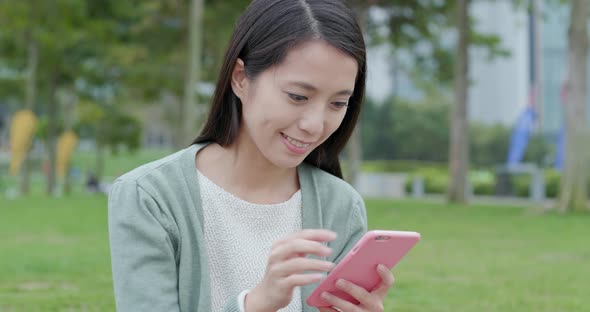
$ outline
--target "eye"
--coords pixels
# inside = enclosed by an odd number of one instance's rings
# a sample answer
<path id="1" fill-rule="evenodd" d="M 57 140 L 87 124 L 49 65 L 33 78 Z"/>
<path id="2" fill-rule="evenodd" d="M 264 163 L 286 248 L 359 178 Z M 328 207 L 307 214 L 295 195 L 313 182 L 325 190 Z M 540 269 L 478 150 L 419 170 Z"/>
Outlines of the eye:
<path id="1" fill-rule="evenodd" d="M 308 98 L 304 96 L 290 93 L 287 93 L 289 97 L 293 100 L 297 102 L 302 102 L 307 100 Z"/>
<path id="2" fill-rule="evenodd" d="M 348 106 L 348 103 L 346 102 L 332 102 L 333 107 L 337 109 L 341 109 Z"/>

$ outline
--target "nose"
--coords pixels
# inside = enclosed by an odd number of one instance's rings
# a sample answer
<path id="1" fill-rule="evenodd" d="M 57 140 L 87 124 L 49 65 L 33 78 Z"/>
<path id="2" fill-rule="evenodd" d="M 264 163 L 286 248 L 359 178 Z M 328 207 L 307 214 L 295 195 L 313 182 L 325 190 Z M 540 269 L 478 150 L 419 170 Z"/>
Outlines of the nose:
<path id="1" fill-rule="evenodd" d="M 299 128 L 303 131 L 307 133 L 311 136 L 316 136 L 324 131 L 325 115 L 324 108 L 320 105 L 310 105 L 308 110 L 307 108 L 300 117 L 298 124 Z"/>

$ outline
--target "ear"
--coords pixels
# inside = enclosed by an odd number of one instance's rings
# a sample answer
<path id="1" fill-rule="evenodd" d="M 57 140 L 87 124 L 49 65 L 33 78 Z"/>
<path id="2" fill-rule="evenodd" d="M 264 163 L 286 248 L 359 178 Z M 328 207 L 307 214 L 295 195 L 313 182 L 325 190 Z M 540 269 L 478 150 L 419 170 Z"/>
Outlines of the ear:
<path id="1" fill-rule="evenodd" d="M 247 95 L 248 80 L 245 71 L 245 66 L 244 61 L 238 58 L 235 64 L 232 72 L 231 83 L 232 89 L 234 93 L 243 102 Z"/>

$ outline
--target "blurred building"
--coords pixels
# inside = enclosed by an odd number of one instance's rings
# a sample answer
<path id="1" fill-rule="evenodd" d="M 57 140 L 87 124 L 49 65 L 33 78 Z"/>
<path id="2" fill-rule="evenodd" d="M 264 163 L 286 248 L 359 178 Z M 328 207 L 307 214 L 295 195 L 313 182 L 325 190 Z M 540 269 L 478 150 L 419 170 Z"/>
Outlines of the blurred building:
<path id="1" fill-rule="evenodd" d="M 472 82 L 468 98 L 470 119 L 488 124 L 500 123 L 507 125 L 511 125 L 528 104 L 530 60 L 529 47 L 529 34 L 528 13 L 523 10 L 515 10 L 511 1 L 480 2 L 473 2 L 471 14 L 476 20 L 476 30 L 481 33 L 497 35 L 501 41 L 500 46 L 511 54 L 507 57 L 498 57 L 490 60 L 487 52 L 482 49 L 472 48 L 470 52 L 470 77 Z"/>
<path id="2" fill-rule="evenodd" d="M 531 85 L 531 75 L 533 52 L 531 48 L 532 31 L 528 12 L 523 8 L 515 8 L 512 1 L 477 1 L 472 4 L 471 13 L 476 21 L 476 28 L 479 32 L 495 34 L 501 38 L 501 47 L 509 52 L 509 56 L 490 60 L 486 51 L 482 49 L 472 48 L 470 52 L 470 69 L 471 87 L 469 91 L 469 118 L 474 121 L 490 124 L 498 123 L 511 127 L 528 104 Z M 542 88 L 541 101 L 541 131 L 548 135 L 555 135 L 563 125 L 563 115 L 560 94 L 567 73 L 567 34 L 569 23 L 569 6 L 549 0 L 538 0 L 541 4 L 542 17 L 540 21 L 541 69 Z M 406 75 L 390 69 L 396 65 L 392 60 L 390 48 L 383 46 L 368 48 L 368 77 L 367 94 L 372 98 L 381 101 L 395 93 L 406 98 L 417 98 L 420 92 L 414 87 Z M 588 101 L 590 121 L 590 95 Z"/>

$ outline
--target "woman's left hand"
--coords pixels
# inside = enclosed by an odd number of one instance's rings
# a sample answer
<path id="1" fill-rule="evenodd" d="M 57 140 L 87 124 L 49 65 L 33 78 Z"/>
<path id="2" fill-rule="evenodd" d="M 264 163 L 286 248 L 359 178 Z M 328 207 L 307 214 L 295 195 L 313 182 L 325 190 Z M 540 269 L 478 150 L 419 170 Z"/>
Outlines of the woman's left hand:
<path id="1" fill-rule="evenodd" d="M 377 271 L 382 280 L 381 284 L 375 288 L 372 292 L 368 292 L 363 288 L 350 282 L 343 280 L 337 280 L 336 287 L 349 294 L 360 302 L 358 305 L 356 305 L 326 292 L 322 293 L 322 299 L 326 302 L 332 305 L 333 308 L 320 308 L 319 312 L 331 312 L 339 310 L 343 312 L 380 312 L 384 311 L 383 301 L 389 290 L 394 285 L 394 277 L 390 270 L 383 265 L 378 265 Z"/>

